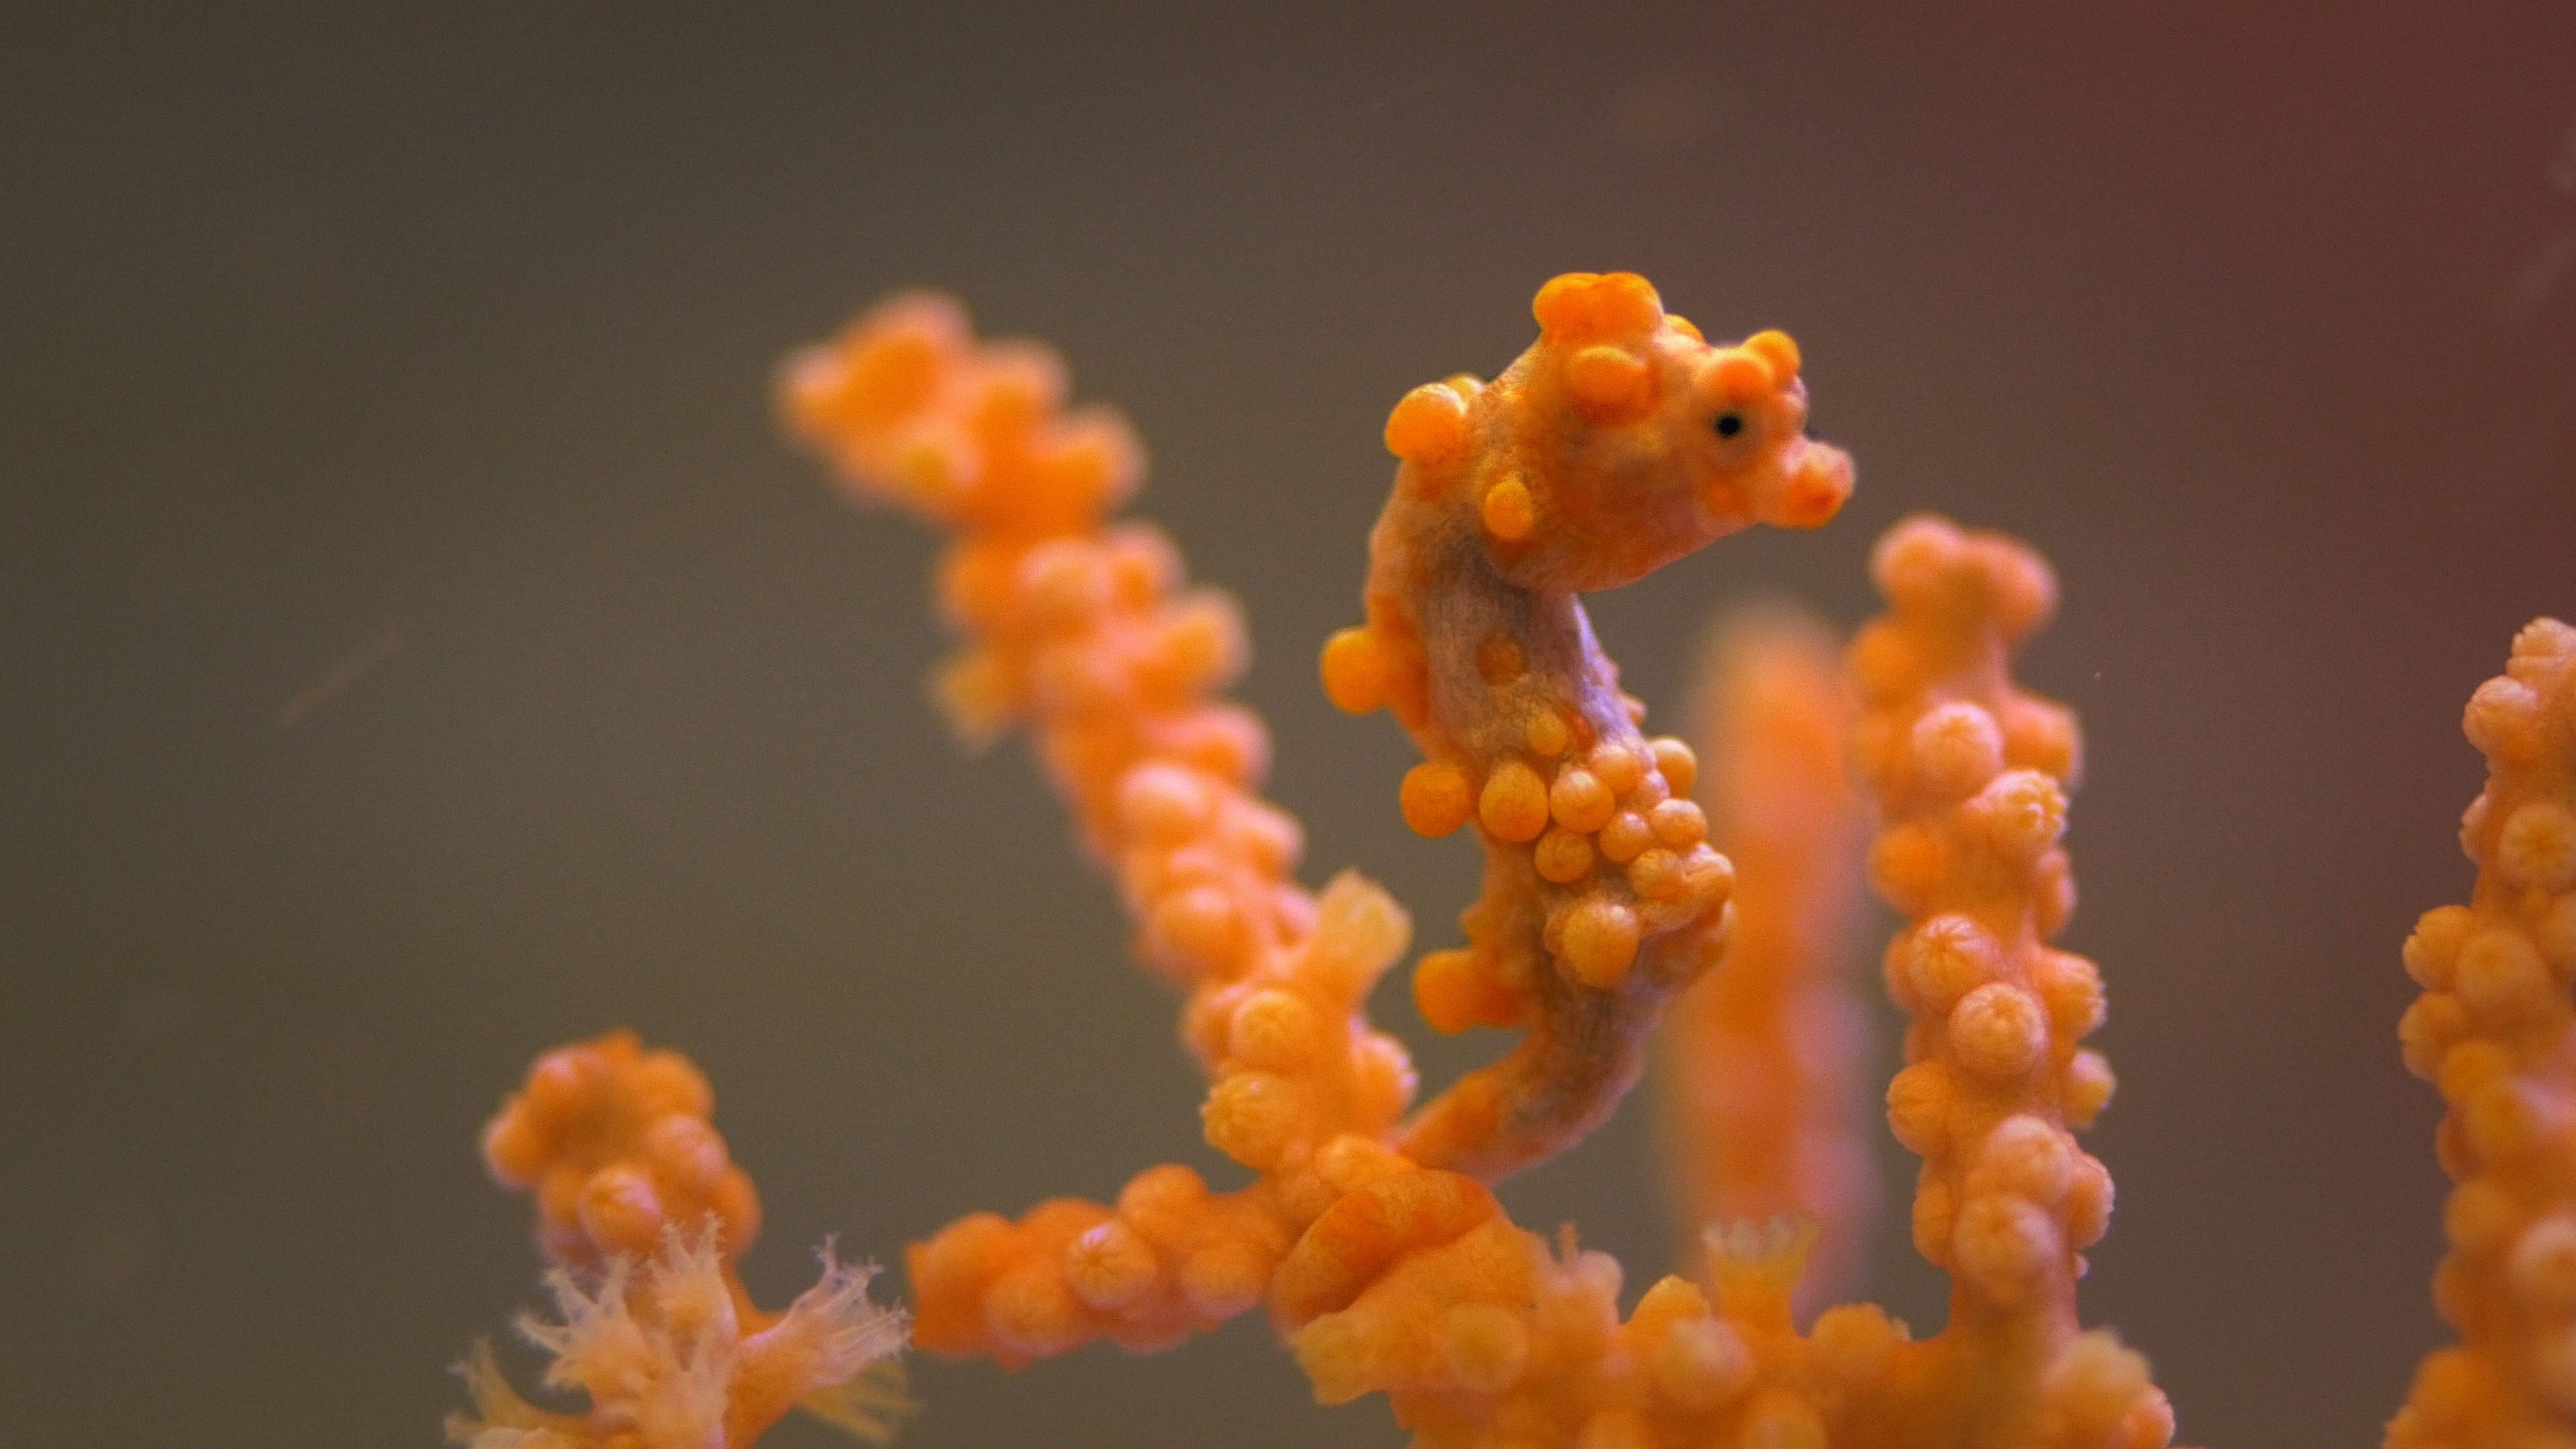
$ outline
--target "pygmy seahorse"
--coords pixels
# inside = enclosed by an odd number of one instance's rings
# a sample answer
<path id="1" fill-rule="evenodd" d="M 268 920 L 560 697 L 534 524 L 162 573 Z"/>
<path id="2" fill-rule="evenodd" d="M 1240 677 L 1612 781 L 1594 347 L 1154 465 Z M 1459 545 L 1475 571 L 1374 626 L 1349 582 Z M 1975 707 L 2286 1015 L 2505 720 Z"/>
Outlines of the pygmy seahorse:
<path id="1" fill-rule="evenodd" d="M 1399 806 L 1412 829 L 1437 838 L 1473 821 L 1488 855 L 1481 898 L 1463 914 L 1468 948 L 1430 953 L 1416 968 L 1415 995 L 1427 1019 L 1444 1032 L 1480 1024 L 1525 1027 L 1525 1041 L 1504 1060 L 1467 1076 L 1408 1124 L 1401 1149 L 1419 1163 L 1492 1180 L 1555 1152 L 1604 1118 L 1642 1071 L 1644 1040 L 1664 1001 L 1722 950 L 1733 866 L 1705 843 L 1705 819 L 1688 797 L 1695 762 L 1681 741 L 1641 736 L 1642 704 L 1621 692 L 1576 594 L 1619 586 L 1754 523 L 1810 529 L 1833 518 L 1852 486 L 1848 456 L 1803 434 L 1809 408 L 1796 344 L 1777 330 L 1716 347 L 1633 273 L 1557 276 L 1535 298 L 1541 338 L 1490 384 L 1463 375 L 1413 389 L 1390 414 L 1384 439 L 1401 464 L 1372 539 L 1364 625 L 1335 634 L 1321 657 L 1324 686 L 1337 705 L 1356 714 L 1390 707 L 1426 757 L 1404 777 Z"/>

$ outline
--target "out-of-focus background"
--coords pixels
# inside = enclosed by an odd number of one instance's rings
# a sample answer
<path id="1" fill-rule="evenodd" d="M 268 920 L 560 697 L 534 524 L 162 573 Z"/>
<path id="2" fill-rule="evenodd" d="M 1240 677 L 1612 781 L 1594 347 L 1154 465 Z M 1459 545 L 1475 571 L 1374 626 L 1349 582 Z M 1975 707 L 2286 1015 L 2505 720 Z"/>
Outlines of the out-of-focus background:
<path id="1" fill-rule="evenodd" d="M 776 436 L 765 388 L 775 358 L 896 285 L 949 286 L 992 328 L 1060 343 L 1084 395 L 1127 407 L 1155 455 L 1143 506 L 1248 607 L 1260 653 L 1242 692 L 1277 729 L 1276 795 L 1310 827 L 1309 880 L 1357 864 L 1409 902 L 1431 947 L 1474 889 L 1473 846 L 1410 837 L 1393 807 L 1408 752 L 1387 720 L 1338 717 L 1313 682 L 1315 647 L 1356 613 L 1363 538 L 1389 475 L 1380 421 L 1412 383 L 1502 365 L 1530 339 L 1529 293 L 1557 270 L 1636 268 L 1715 334 L 1785 326 L 1806 346 L 1819 431 L 1856 451 L 1861 490 L 1825 533 L 1731 540 L 1595 607 L 1633 686 L 1675 720 L 1695 635 L 1725 599 L 1783 589 L 1856 620 L 1870 539 L 1923 507 L 2031 538 L 2062 570 L 2066 607 L 2025 674 L 2081 709 L 2093 748 L 2071 835 L 2085 900 L 2068 942 L 2105 964 L 2121 1096 L 2090 1140 L 2121 1185 L 2084 1305 L 2152 1355 L 2193 1443 L 2370 1444 L 2439 1330 L 2425 1288 L 2441 1242 L 2432 1094 L 2397 1065 L 2398 943 L 2417 912 L 2468 890 L 2453 827 L 2482 777 L 2457 718 L 2522 621 L 2576 601 L 2576 6 L 2009 5 L 1953 26 L 1875 6 L 1494 4 L 1454 7 L 745 6 L 19 7 L 0 61 L 0 1302 L 0 1440 L 48 1446 L 429 1444 L 459 1392 L 442 1367 L 537 1296 L 527 1205 L 483 1180 L 476 1129 L 539 1048 L 620 1022 L 696 1054 L 771 1215 L 750 1275 L 773 1298 L 805 1282 L 816 1241 L 889 1258 L 955 1213 L 1113 1188 L 1158 1159 L 1229 1173 L 1203 1145 L 1164 990 L 1125 964 L 1122 922 L 1018 749 L 966 758 L 926 707 L 928 539 L 847 507 Z M 1324 1412 L 1258 1323 L 1149 1360 L 1099 1348 L 1019 1373 L 925 1362 L 911 1444 L 1395 1444 L 1382 1402 Z M 1644 1103 L 1505 1194 L 1523 1222 L 1575 1220 L 1645 1283 L 1671 1261 Z M 1927 1330 L 1943 1300 L 1890 1210 L 1874 1291 Z M 1378 1004 L 1440 1081 L 1500 1041 L 1430 1042 L 1396 976 Z"/>

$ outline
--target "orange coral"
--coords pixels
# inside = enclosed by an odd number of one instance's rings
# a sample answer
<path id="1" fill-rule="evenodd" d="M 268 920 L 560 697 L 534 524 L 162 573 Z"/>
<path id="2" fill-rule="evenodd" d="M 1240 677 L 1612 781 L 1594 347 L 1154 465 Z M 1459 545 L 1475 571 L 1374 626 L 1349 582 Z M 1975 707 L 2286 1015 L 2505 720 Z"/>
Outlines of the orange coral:
<path id="1" fill-rule="evenodd" d="M 2517 634 L 2505 674 L 2481 685 L 2466 710 L 2465 733 L 2490 762 L 2488 784 L 2463 817 L 2460 841 L 2480 869 L 2472 904 L 2430 910 L 2405 945 L 2404 966 L 2424 990 L 2400 1025 L 2409 1070 L 2436 1083 L 2449 1109 L 2436 1140 L 2443 1167 L 2458 1183 L 2444 1215 L 2451 1250 L 2434 1279 L 2436 1305 L 2464 1342 L 2428 1356 L 2386 1439 L 2392 1449 L 2576 1443 L 2576 1110 L 2576 1010 L 2568 991 L 2576 972 L 2576 628 L 2543 618 Z"/>
<path id="2" fill-rule="evenodd" d="M 1537 294 L 1540 340 L 1490 384 L 1462 375 L 1408 393 L 1384 430 L 1402 466 L 1373 538 L 1365 621 L 1326 644 L 1321 680 L 1344 710 L 1390 709 L 1426 755 L 1397 791 L 1406 823 L 1432 837 L 1475 824 L 1488 869 L 1461 948 L 1426 955 L 1413 986 L 1435 1027 L 1518 1026 L 1522 1044 L 1411 1117 L 1412 1065 L 1361 1004 L 1410 939 L 1404 912 L 1349 873 L 1316 896 L 1294 881 L 1300 828 L 1257 793 L 1268 755 L 1260 721 L 1217 695 L 1244 660 L 1243 631 L 1224 595 L 1185 588 L 1169 541 L 1107 517 L 1139 481 L 1141 453 L 1116 413 L 1066 409 L 1062 366 L 1041 346 L 977 342 L 952 302 L 896 298 L 786 369 L 788 419 L 864 499 L 901 505 L 957 535 L 939 570 L 942 609 L 968 640 L 937 686 L 952 722 L 975 741 L 1022 724 L 1136 923 L 1136 954 L 1184 992 L 1183 1037 L 1210 1074 L 1205 1137 L 1253 1178 L 1229 1193 L 1176 1164 L 1146 1169 L 1108 1205 L 1067 1199 L 959 1220 L 909 1252 L 924 1346 L 1017 1364 L 1103 1338 L 1149 1350 L 1263 1304 L 1326 1403 L 1382 1391 L 1422 1446 L 1562 1444 L 1592 1449 L 2162 1449 L 2174 1416 L 2139 1355 L 2078 1323 L 2075 1287 L 2112 1211 L 2108 1171 L 2074 1142 L 2112 1092 L 2106 1060 L 2080 1045 L 2105 1010 L 2099 970 L 2051 944 L 2075 903 L 2062 834 L 2081 749 L 2071 713 L 2016 686 L 2009 660 L 2055 607 L 2047 565 L 2012 540 L 1918 517 L 1880 540 L 1872 570 L 1891 607 L 1849 646 L 1850 714 L 1814 634 L 1771 624 L 1736 636 L 1712 704 L 1714 842 L 1683 743 L 1646 738 L 1574 595 L 1621 584 L 1750 523 L 1821 525 L 1850 489 L 1849 460 L 1808 438 L 1799 349 L 1776 331 L 1713 347 L 1633 274 L 1568 274 Z M 741 1449 L 796 1405 L 880 1435 L 901 1404 L 885 1372 L 902 1327 L 827 1250 L 822 1283 L 777 1315 L 753 1305 L 734 1269 L 758 1228 L 758 1198 L 711 1126 L 707 1084 L 684 1059 L 617 1033 L 548 1054 L 485 1134 L 494 1175 L 535 1195 L 561 1321 L 521 1324 L 589 1412 L 535 1409 L 481 1355 L 464 1369 L 481 1415 L 449 1426 L 478 1449 Z M 2406 1058 L 2451 1104 L 2438 1146 L 2458 1185 L 2435 1299 L 2465 1342 L 2427 1358 L 2391 1449 L 2576 1444 L 2576 764 L 2576 629 L 2539 620 L 2467 711 L 2492 773 L 2461 834 L 2481 872 L 2473 904 L 2426 914 L 2405 954 L 2424 991 L 2402 1026 Z M 1797 1318 L 1849 1257 L 1868 1191 L 1840 1110 L 1848 1011 L 1827 971 L 1856 813 L 1837 766 L 1845 740 L 1881 816 L 1866 875 L 1906 920 L 1885 956 L 1886 988 L 1912 1018 L 1887 1120 L 1921 1158 L 1913 1239 L 1953 1281 L 1948 1325 L 1923 1341 L 1869 1304 Z M 1672 1036 L 1684 1195 L 1708 1226 L 1696 1274 L 1661 1278 L 1622 1320 L 1617 1263 L 1514 1225 L 1488 1184 L 1577 1140 L 1633 1085 L 1654 1022 L 1733 941 L 1731 966 L 1687 997 Z"/>
<path id="3" fill-rule="evenodd" d="M 1156 1167 L 1133 1178 L 1114 1206 L 1063 1199 L 1041 1204 L 1014 1222 L 986 1213 L 961 1220 L 911 1252 L 920 1344 L 943 1353 L 986 1353 L 1013 1364 L 1107 1337 L 1133 1348 L 1158 1347 L 1255 1307 L 1298 1232 L 1386 1153 L 1377 1143 L 1410 1101 L 1415 1080 L 1404 1048 L 1360 1019 L 1358 1003 L 1403 947 L 1410 924 L 1382 891 L 1346 875 L 1318 900 L 1289 878 L 1303 843 L 1296 821 L 1254 794 L 1266 765 L 1266 735 L 1250 712 L 1211 697 L 1241 666 L 1245 646 L 1229 600 L 1210 591 L 1182 592 L 1178 556 L 1154 530 L 1104 526 L 1101 516 L 1135 485 L 1138 451 L 1113 413 L 1065 414 L 1061 365 L 1035 346 L 975 343 L 952 303 L 915 295 L 880 306 L 835 344 L 795 360 L 784 382 L 789 418 L 864 498 L 902 503 L 959 533 L 940 569 L 942 604 L 971 642 L 940 685 L 953 719 L 971 735 L 1021 720 L 1139 925 L 1138 954 L 1188 993 L 1184 1036 L 1215 1079 L 1202 1113 L 1209 1142 L 1260 1176 L 1247 1190 L 1218 1194 L 1186 1167 Z"/>
<path id="4" fill-rule="evenodd" d="M 1722 967 L 1694 982 L 1673 1008 L 1661 1042 L 1668 1161 L 1692 1240 L 1702 1224 L 1781 1217 L 1813 1219 L 1818 1235 L 1795 1299 L 1806 1310 L 1832 1301 L 1857 1285 L 1877 1200 L 1859 1069 L 1866 1027 L 1858 997 L 1843 977 L 1858 915 L 1862 806 L 1849 778 L 1850 706 L 1841 676 L 1839 646 L 1824 625 L 1784 606 L 1765 606 L 1728 620 L 1704 654 L 1696 730 L 1706 768 L 1699 792 L 1710 813 L 1712 841 L 1738 865 L 1733 932 Z"/>
<path id="5" fill-rule="evenodd" d="M 1849 667 L 1863 706 L 1854 751 L 1884 820 L 1868 859 L 1873 886 L 1908 919 L 1886 956 L 1889 992 L 1913 1016 L 1903 1068 L 1888 1089 L 1889 1125 L 1924 1161 L 1912 1215 L 1916 1247 L 1953 1278 L 1949 1327 L 1908 1357 L 1925 1375 L 1871 1442 L 1990 1444 L 2068 1442 L 2160 1447 L 2171 1438 L 2172 1412 L 2135 1357 L 2099 1333 L 2078 1335 L 2074 1299 L 2082 1252 L 2108 1228 L 2112 1183 L 2101 1163 L 2075 1146 L 2069 1129 L 2089 1125 L 2107 1100 L 2112 1079 L 2103 1057 L 2076 1044 L 2103 1019 L 2101 977 L 2091 961 L 2047 946 L 2072 913 L 2075 889 L 2060 839 L 2080 753 L 2075 721 L 2064 708 L 2021 691 L 2008 675 L 2009 654 L 2054 612 L 2056 580 L 2039 557 L 1999 535 L 1964 533 L 1942 519 L 1915 518 L 1890 531 L 1873 553 L 1873 574 L 1892 608 L 1854 638 Z"/>
<path id="6" fill-rule="evenodd" d="M 757 1193 L 710 1123 L 712 1095 L 702 1074 L 678 1052 L 643 1050 L 633 1034 L 619 1031 L 545 1053 L 484 1133 L 485 1158 L 498 1181 L 538 1194 L 540 1246 L 555 1266 L 547 1277 L 563 1321 L 521 1320 L 523 1335 L 554 1356 L 546 1381 L 587 1393 L 594 1407 L 580 1416 L 538 1410 L 513 1392 L 484 1349 L 463 1368 L 479 1417 L 452 1419 L 449 1437 L 474 1449 L 743 1449 L 800 1404 L 872 1440 L 886 1437 L 905 1406 L 891 1356 L 903 1345 L 903 1315 L 869 1303 L 870 1266 L 841 1264 L 825 1249 L 822 1280 L 781 1314 L 761 1311 L 744 1288 L 734 1266 L 758 1232 Z"/>

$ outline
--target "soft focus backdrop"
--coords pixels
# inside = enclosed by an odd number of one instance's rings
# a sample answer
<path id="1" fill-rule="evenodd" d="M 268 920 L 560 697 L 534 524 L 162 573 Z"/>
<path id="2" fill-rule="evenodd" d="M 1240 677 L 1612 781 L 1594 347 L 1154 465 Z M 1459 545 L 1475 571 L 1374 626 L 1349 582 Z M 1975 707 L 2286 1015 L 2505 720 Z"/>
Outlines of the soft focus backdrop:
<path id="1" fill-rule="evenodd" d="M 754 1286 L 790 1292 L 820 1238 L 885 1258 L 955 1213 L 1114 1186 L 1155 1159 L 1211 1168 L 1165 993 L 1125 963 L 1121 922 L 1017 748 L 966 759 L 925 704 L 927 540 L 845 506 L 776 438 L 765 389 L 774 359 L 898 284 L 952 287 L 989 327 L 1061 344 L 1083 395 L 1129 408 L 1155 457 L 1143 506 L 1248 607 L 1260 652 L 1244 691 L 1277 728 L 1276 795 L 1310 825 L 1309 880 L 1351 863 L 1391 884 L 1436 946 L 1473 890 L 1473 846 L 1412 839 L 1393 808 L 1406 750 L 1389 721 L 1336 716 L 1312 679 L 1316 645 L 1357 613 L 1363 538 L 1389 475 L 1379 424 L 1410 384 L 1504 363 L 1530 339 L 1529 293 L 1557 270 L 1636 268 L 1715 334 L 1785 326 L 1806 346 L 1819 430 L 1857 453 L 1859 495 L 1824 534 L 1732 540 L 1596 607 L 1603 637 L 1672 724 L 1695 634 L 1723 599 L 1780 588 L 1857 619 L 1873 535 L 1920 507 L 2023 534 L 2056 560 L 2067 602 L 2026 676 L 2080 708 L 2093 748 L 2071 835 L 2085 900 L 2068 942 L 2105 965 L 2120 1097 L 2091 1139 L 2121 1188 L 2084 1307 L 2150 1353 L 2198 1444 L 2368 1445 L 2438 1330 L 2425 1286 L 2440 1245 L 2433 1095 L 2397 1065 L 2398 943 L 2417 911 L 2466 893 L 2454 823 L 2482 777 L 2458 713 L 2528 616 L 2576 611 L 2576 6 L 1997 5 L 1956 29 L 1863 6 L 720 6 L 517 4 L 15 10 L 0 48 L 0 1303 L 0 1441 L 39 1446 L 429 1444 L 458 1393 L 442 1366 L 536 1295 L 528 1205 L 483 1181 L 476 1129 L 537 1049 L 621 1021 L 697 1055 L 771 1211 Z M 1096 1349 L 1022 1373 L 925 1363 L 911 1445 L 1396 1443 L 1379 1400 L 1327 1415 L 1256 1322 L 1152 1360 Z M 1576 1220 L 1643 1285 L 1670 1260 L 1642 1104 L 1505 1195 L 1524 1223 Z M 1927 1329 L 1942 1301 L 1890 1213 L 1875 1291 Z M 1490 1036 L 1424 1051 L 1431 1082 L 1498 1049 Z M 1399 972 L 1380 1015 L 1424 1045 Z"/>

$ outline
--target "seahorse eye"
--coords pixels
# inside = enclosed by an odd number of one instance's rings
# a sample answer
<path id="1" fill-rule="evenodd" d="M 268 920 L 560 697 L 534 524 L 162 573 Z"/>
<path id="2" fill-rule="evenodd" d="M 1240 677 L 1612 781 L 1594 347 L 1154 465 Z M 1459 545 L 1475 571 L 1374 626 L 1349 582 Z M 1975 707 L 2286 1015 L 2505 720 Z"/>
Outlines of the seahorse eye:
<path id="1" fill-rule="evenodd" d="M 1738 413 L 1730 411 L 1717 416 L 1714 422 L 1715 431 L 1722 438 L 1732 439 L 1741 433 L 1745 425 L 1743 417 Z"/>

